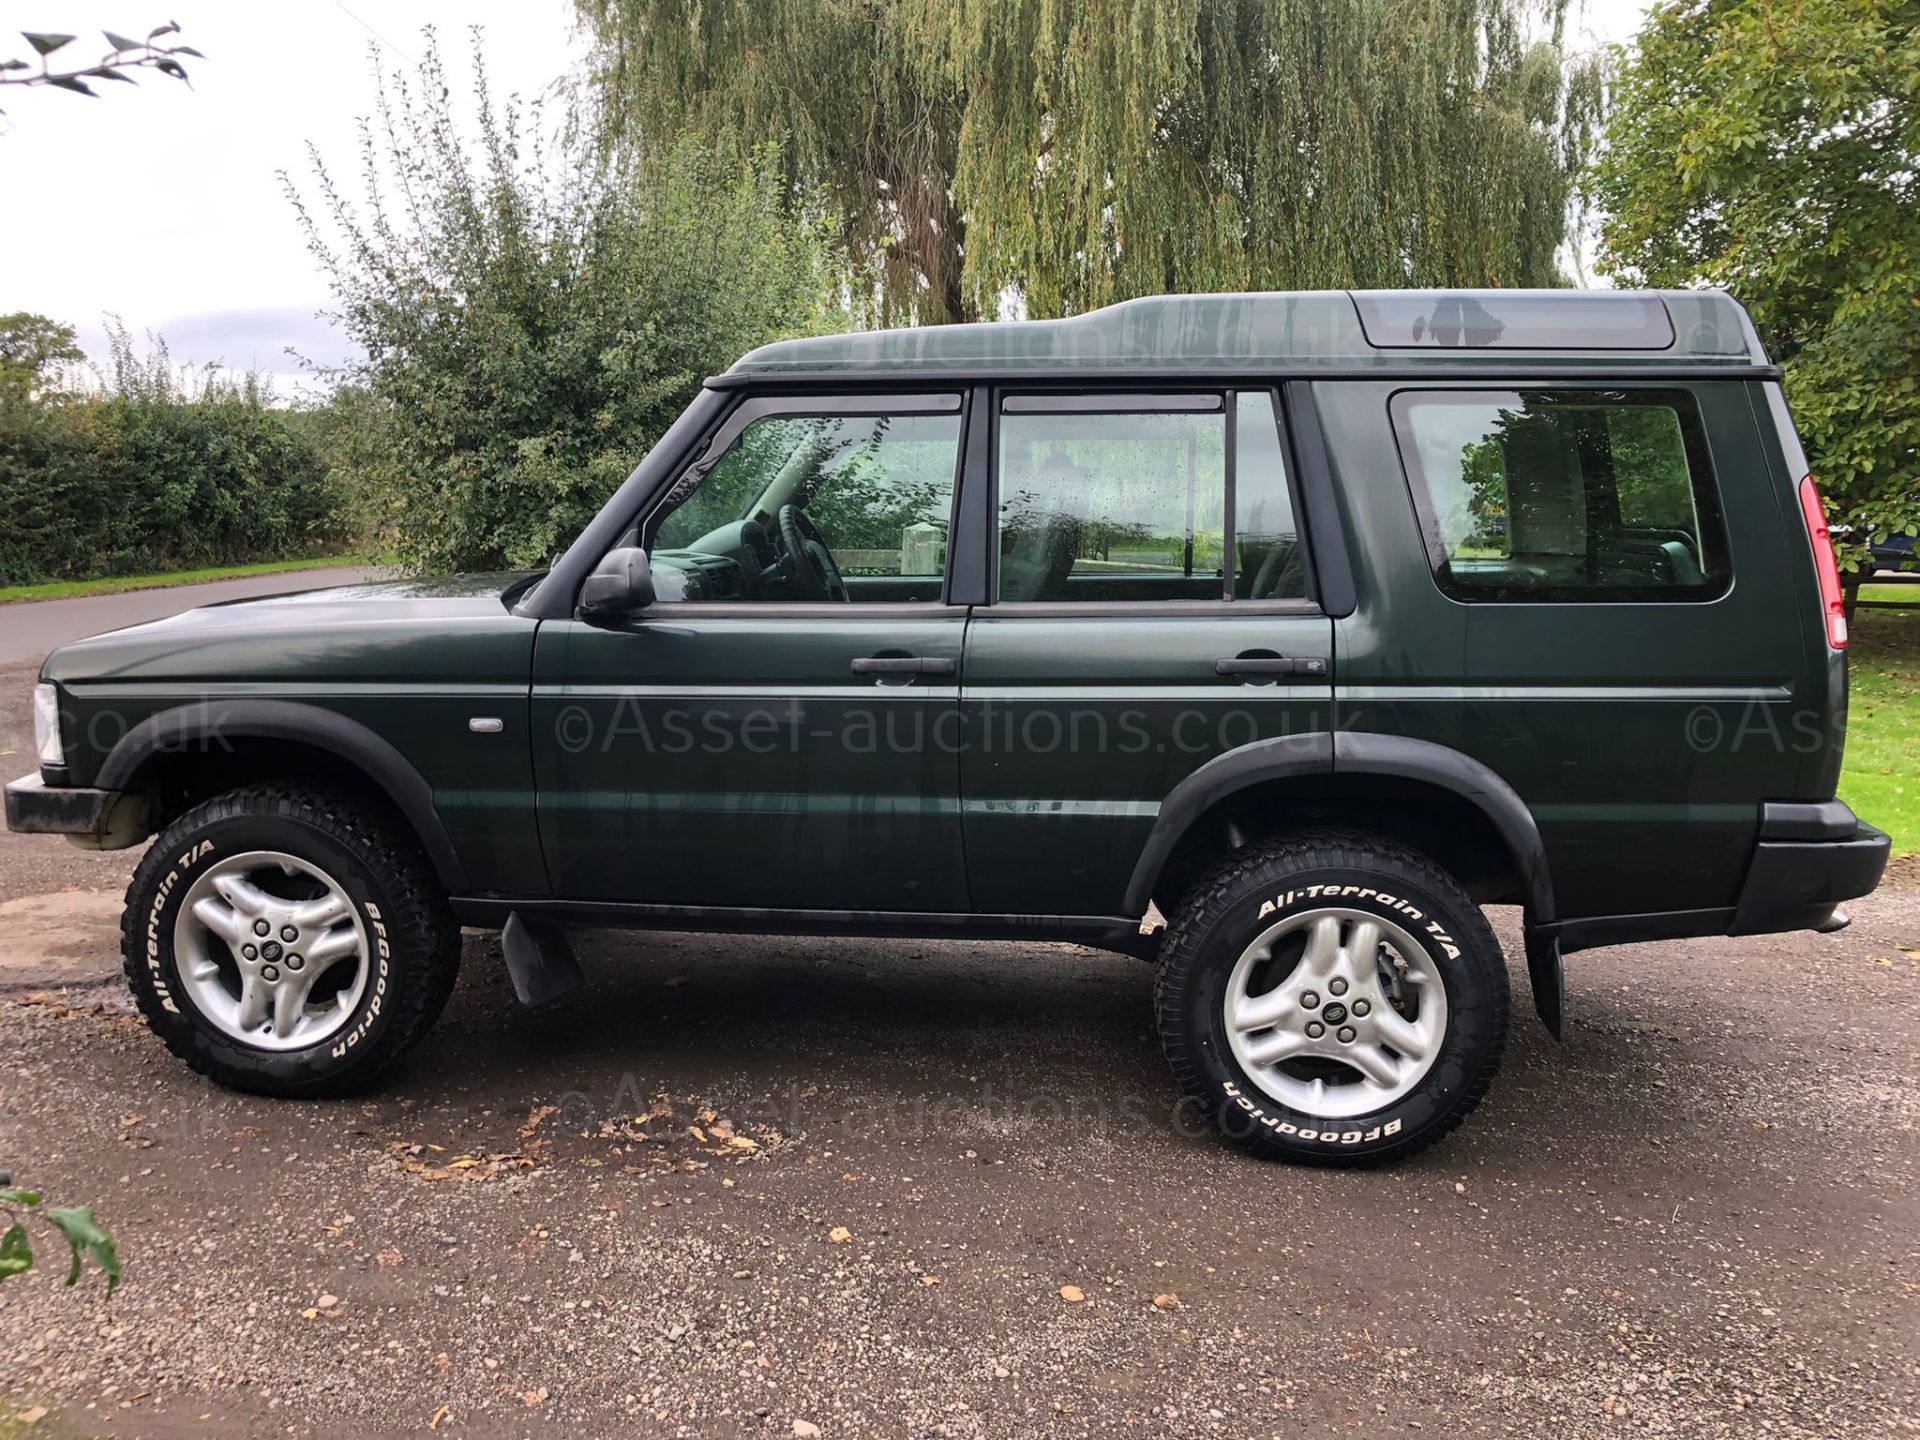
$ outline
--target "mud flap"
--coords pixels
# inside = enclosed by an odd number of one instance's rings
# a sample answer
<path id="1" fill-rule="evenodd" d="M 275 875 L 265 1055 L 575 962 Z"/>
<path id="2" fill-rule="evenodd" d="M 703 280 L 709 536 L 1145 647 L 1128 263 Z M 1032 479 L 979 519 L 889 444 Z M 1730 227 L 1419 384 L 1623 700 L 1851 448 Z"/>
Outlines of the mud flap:
<path id="1" fill-rule="evenodd" d="M 509 915 L 502 934 L 502 948 L 518 999 L 527 1006 L 544 1005 L 583 985 L 586 979 L 564 930 L 536 920 L 525 920 L 517 911 Z"/>
<path id="2" fill-rule="evenodd" d="M 1536 1011 L 1547 1029 L 1556 1040 L 1562 1039 L 1564 1008 L 1564 971 L 1560 945 L 1557 939 L 1529 926 L 1525 930 L 1525 944 L 1528 969 Z"/>

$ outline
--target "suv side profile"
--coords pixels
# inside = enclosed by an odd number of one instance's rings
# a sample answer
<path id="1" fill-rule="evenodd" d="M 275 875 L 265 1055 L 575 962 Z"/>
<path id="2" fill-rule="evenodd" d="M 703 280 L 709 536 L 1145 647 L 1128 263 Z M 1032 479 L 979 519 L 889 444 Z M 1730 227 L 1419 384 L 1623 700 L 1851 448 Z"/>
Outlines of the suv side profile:
<path id="1" fill-rule="evenodd" d="M 336 1095 L 364 1085 L 425 1034 L 453 986 L 461 925 L 498 928 L 520 998 L 537 1003 L 581 981 L 566 932 L 582 926 L 1078 941 L 1155 961 L 1158 1028 L 1181 1091 L 1224 1132 L 1265 1156 L 1322 1163 L 1374 1163 L 1417 1151 L 1461 1123 L 1494 1078 L 1510 1024 L 1507 967 L 1481 906 L 1520 905 L 1534 1006 L 1560 1034 L 1563 954 L 1620 942 L 1834 927 L 1882 875 L 1889 841 L 1836 799 L 1846 705 L 1845 620 L 1824 519 L 1772 365 L 1741 308 L 1716 292 L 1411 291 L 1182 296 L 1134 301 L 1066 320 L 868 333 L 770 344 L 711 381 L 548 573 L 365 585 L 215 606 L 60 648 L 36 691 L 40 771 L 6 788 L 9 825 L 115 848 L 157 835 L 127 893 L 126 974 L 148 1023 L 188 1065 L 233 1087 L 282 1096 Z"/>

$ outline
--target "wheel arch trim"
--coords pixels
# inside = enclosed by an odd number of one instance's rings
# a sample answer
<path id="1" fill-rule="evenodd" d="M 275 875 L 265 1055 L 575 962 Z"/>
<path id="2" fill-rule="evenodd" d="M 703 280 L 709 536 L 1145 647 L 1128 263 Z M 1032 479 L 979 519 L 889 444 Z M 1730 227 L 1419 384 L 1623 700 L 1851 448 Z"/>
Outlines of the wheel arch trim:
<path id="1" fill-rule="evenodd" d="M 1167 796 L 1133 870 L 1124 895 L 1124 914 L 1144 914 L 1163 867 L 1192 825 L 1222 801 L 1255 785 L 1312 775 L 1369 774 L 1429 783 L 1459 796 L 1483 814 L 1510 851 L 1519 869 L 1530 925 L 1552 923 L 1556 913 L 1549 870 L 1537 824 L 1520 795 L 1488 766 L 1458 751 L 1433 742 L 1362 732 L 1311 732 L 1257 741 L 1212 758 L 1185 778 Z"/>
<path id="2" fill-rule="evenodd" d="M 414 765 L 388 741 L 360 722 L 320 706 L 273 699 L 200 700 L 155 713 L 132 726 L 105 758 L 94 783 L 102 790 L 124 790 L 135 784 L 142 769 L 153 759 L 197 748 L 212 752 L 232 739 L 284 740 L 323 750 L 357 769 L 395 804 L 419 840 L 444 889 L 455 894 L 465 888 L 465 872 L 435 805 L 432 788 Z"/>

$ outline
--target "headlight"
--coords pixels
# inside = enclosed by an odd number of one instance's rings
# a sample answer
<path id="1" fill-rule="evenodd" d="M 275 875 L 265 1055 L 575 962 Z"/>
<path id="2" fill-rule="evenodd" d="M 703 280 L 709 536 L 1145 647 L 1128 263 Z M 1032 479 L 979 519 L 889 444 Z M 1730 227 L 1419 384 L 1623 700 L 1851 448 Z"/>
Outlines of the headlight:
<path id="1" fill-rule="evenodd" d="M 40 765 L 45 766 L 65 766 L 65 759 L 61 731 L 56 687 L 49 683 L 38 683 L 34 691 L 34 717 L 35 739 Z"/>

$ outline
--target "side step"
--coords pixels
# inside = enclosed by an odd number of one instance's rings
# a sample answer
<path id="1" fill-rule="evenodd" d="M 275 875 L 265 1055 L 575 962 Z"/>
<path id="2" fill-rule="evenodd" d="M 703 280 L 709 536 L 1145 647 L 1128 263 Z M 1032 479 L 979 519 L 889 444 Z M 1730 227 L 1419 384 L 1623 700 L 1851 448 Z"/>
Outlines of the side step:
<path id="1" fill-rule="evenodd" d="M 544 1005 L 585 984 L 585 976 L 564 930 L 539 920 L 527 920 L 517 911 L 510 914 L 502 931 L 502 948 L 518 999 L 527 1006 Z"/>

